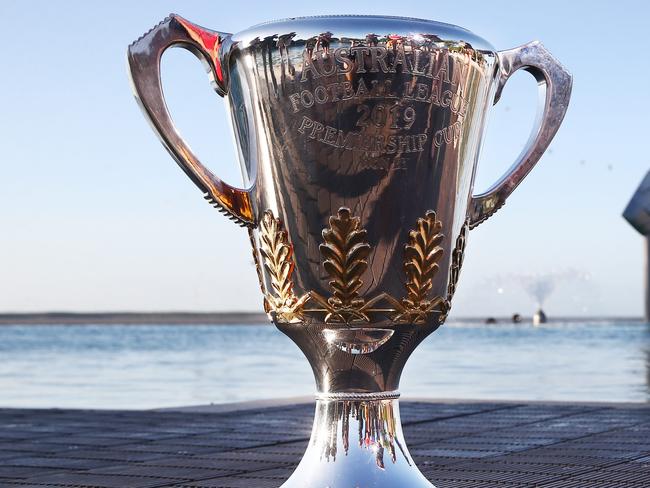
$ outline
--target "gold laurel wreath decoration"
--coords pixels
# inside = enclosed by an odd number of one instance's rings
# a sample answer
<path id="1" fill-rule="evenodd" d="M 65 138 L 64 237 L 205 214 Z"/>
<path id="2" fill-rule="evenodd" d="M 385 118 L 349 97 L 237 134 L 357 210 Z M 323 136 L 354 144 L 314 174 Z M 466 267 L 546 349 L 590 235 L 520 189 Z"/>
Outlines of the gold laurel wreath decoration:
<path id="1" fill-rule="evenodd" d="M 323 260 L 323 267 L 331 278 L 328 283 L 334 294 L 326 300 L 316 293 L 312 293 L 313 298 L 324 306 L 328 312 L 325 318 L 325 322 L 342 322 L 346 323 L 361 322 L 370 322 L 369 316 L 363 311 L 367 304 L 364 298 L 359 296 L 359 290 L 363 284 L 361 277 L 366 270 L 368 265 L 366 259 L 370 253 L 371 247 L 366 241 L 367 230 L 360 228 L 360 217 L 353 217 L 349 209 L 342 206 L 338 211 L 337 216 L 330 217 L 328 228 L 324 229 L 322 233 L 324 241 L 319 247 Z"/>
<path id="2" fill-rule="evenodd" d="M 266 288 L 265 286 L 259 259 L 258 254 L 255 238 L 254 232 L 252 228 L 248 228 L 249 240 L 252 247 L 252 251 L 253 261 L 256 269 L 256 273 L 261 291 L 264 296 L 266 295 Z"/>
<path id="3" fill-rule="evenodd" d="M 345 207 L 341 207 L 335 216 L 329 217 L 329 226 L 322 231 L 323 242 L 319 247 L 332 295 L 327 298 L 312 290 L 300 297 L 294 294 L 292 276 L 294 268 L 293 249 L 280 220 L 268 209 L 260 221 L 260 252 L 270 279 L 270 290 L 264 287 L 266 313 L 275 313 L 275 320 L 284 323 L 304 322 L 307 314 L 326 314 L 322 320 L 326 323 L 355 324 L 371 322 L 371 314 L 386 314 L 394 323 L 424 324 L 431 313 L 438 313 L 440 322 L 445 320 L 461 266 L 466 229 L 462 231 L 457 241 L 450 269 L 450 278 L 446 299 L 440 296 L 430 297 L 434 279 L 444 252 L 441 244 L 445 236 L 441 233 L 442 224 L 433 211 L 428 211 L 424 218 L 419 218 L 414 229 L 410 231 L 408 241 L 404 248 L 404 262 L 406 297 L 399 300 L 384 292 L 368 299 L 359 294 L 363 284 L 362 278 L 367 269 L 371 247 L 367 240 L 367 231 L 361 227 L 361 220 Z M 319 306 L 306 308 L 305 304 L 310 300 Z M 385 303 L 385 307 L 375 308 L 381 302 Z"/>
<path id="4" fill-rule="evenodd" d="M 266 312 L 276 312 L 278 320 L 283 322 L 294 323 L 303 321 L 302 310 L 304 305 L 309 299 L 309 293 L 299 298 L 294 294 L 292 276 L 294 268 L 294 263 L 292 258 L 293 250 L 280 220 L 275 218 L 271 210 L 267 210 L 262 217 L 260 225 L 260 249 L 264 260 L 264 264 L 270 276 L 272 292 L 266 292 L 264 306 Z"/>
<path id="5" fill-rule="evenodd" d="M 445 236 L 441 233 L 442 223 L 438 220 L 434 211 L 428 211 L 424 217 L 417 220 L 415 229 L 410 231 L 408 242 L 405 246 L 404 257 L 404 268 L 407 278 L 405 285 L 407 292 L 406 298 L 402 299 L 403 310 L 394 319 L 399 322 L 424 323 L 430 313 L 436 311 L 444 313 L 446 308 L 445 300 L 439 296 L 429 300 L 429 295 L 432 288 L 433 279 L 439 269 L 439 263 L 445 250 L 440 246 Z"/>

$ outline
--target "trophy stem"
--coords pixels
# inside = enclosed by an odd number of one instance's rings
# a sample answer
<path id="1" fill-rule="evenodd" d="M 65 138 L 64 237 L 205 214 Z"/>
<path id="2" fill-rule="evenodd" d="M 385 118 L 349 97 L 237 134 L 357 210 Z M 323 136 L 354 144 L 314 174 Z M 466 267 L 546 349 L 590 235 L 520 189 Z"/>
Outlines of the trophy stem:
<path id="1" fill-rule="evenodd" d="M 315 416 L 311 438 L 307 449 L 298 467 L 281 488 L 393 488 L 398 487 L 421 488 L 434 488 L 419 471 L 412 459 L 405 444 L 401 426 L 397 391 L 376 394 L 336 393 L 318 395 Z"/>

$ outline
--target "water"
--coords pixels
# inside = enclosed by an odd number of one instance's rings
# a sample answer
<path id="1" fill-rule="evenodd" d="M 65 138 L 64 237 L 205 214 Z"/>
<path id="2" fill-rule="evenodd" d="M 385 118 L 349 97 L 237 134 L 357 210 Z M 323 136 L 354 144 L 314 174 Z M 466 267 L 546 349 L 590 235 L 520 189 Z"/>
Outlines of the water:
<path id="1" fill-rule="evenodd" d="M 0 326 L 0 407 L 122 408 L 135 409 L 216 403 L 313 394 L 314 388 L 310 368 L 295 345 L 272 326 L 149 326 L 90 325 L 86 326 Z M 650 328 L 639 322 L 554 323 L 539 327 L 528 325 L 491 325 L 459 322 L 446 324 L 417 349 L 404 371 L 401 389 L 405 397 L 543 400 L 618 401 L 645 402 L 650 400 Z"/>

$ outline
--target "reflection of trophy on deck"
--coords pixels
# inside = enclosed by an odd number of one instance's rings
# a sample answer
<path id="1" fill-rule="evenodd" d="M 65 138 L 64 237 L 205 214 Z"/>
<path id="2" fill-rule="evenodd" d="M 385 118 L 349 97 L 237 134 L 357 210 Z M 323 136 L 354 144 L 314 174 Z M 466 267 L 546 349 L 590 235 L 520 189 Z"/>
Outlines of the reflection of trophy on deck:
<path id="1" fill-rule="evenodd" d="M 385 17 L 314 17 L 266 23 L 233 36 L 205 29 L 173 15 L 130 46 L 128 60 L 136 96 L 167 149 L 212 204 L 249 231 L 266 311 L 277 327 L 296 342 L 311 363 L 318 389 L 316 417 L 309 449 L 285 487 L 431 487 L 413 464 L 403 439 L 397 405 L 399 378 L 407 359 L 419 343 L 445 321 L 456 288 L 468 231 L 492 215 L 537 162 L 559 127 L 570 97 L 571 77 L 538 42 L 498 53 L 487 42 L 462 28 L 430 21 Z M 160 56 L 174 44 L 189 49 L 207 63 L 218 94 L 227 96 L 247 189 L 230 187 L 204 167 L 177 133 L 165 106 L 160 79 Z M 521 67 L 533 74 L 546 92 L 537 126 L 517 162 L 499 182 L 482 195 L 472 195 L 473 179 L 488 107 L 497 100 L 507 79 Z"/>

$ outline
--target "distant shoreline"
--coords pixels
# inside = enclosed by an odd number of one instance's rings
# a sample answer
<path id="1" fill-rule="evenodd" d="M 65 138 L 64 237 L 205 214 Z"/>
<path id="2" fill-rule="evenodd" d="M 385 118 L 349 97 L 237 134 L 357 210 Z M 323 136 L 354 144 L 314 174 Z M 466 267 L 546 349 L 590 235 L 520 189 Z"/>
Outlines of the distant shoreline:
<path id="1" fill-rule="evenodd" d="M 0 326 L 5 325 L 266 325 L 270 324 L 266 314 L 258 312 L 99 312 L 95 313 L 77 312 L 44 312 L 42 313 L 0 313 Z M 612 322 L 643 322 L 642 317 L 552 317 L 550 322 L 600 322 L 605 321 Z M 449 322 L 462 322 L 484 323 L 486 317 L 458 317 Z M 510 317 L 495 317 L 498 324 L 512 324 Z M 531 320 L 524 318 L 524 324 Z"/>
<path id="2" fill-rule="evenodd" d="M 219 325 L 257 325 L 270 323 L 265 313 L 253 312 L 221 312 L 217 313 L 203 312 L 110 312 L 88 313 L 66 312 L 48 312 L 44 313 L 10 313 L 0 314 L 0 325 L 105 325 L 190 325 L 194 324 Z"/>

